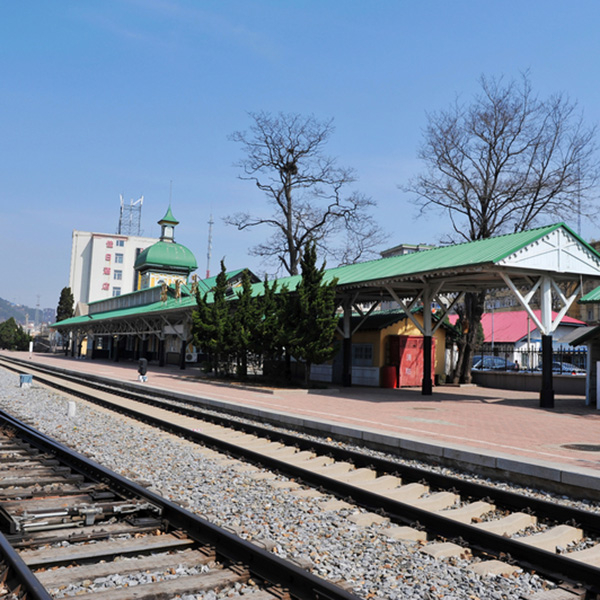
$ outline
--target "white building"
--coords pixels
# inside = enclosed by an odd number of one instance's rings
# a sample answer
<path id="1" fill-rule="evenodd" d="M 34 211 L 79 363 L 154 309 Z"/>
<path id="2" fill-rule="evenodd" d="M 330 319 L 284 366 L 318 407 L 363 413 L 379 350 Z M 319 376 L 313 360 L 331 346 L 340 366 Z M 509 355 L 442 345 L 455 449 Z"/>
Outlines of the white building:
<path id="1" fill-rule="evenodd" d="M 81 311 L 81 303 L 85 304 L 132 292 L 140 288 L 139 278 L 134 268 L 135 261 L 142 251 L 157 242 L 157 238 L 88 232 L 73 230 L 69 284 L 74 297 L 76 311 Z"/>

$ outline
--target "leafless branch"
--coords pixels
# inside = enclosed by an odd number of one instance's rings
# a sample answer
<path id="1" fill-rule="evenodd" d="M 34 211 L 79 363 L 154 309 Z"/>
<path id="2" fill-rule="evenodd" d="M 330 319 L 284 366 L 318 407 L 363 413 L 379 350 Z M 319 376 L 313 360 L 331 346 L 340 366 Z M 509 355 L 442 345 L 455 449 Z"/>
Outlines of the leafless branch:
<path id="1" fill-rule="evenodd" d="M 241 230 L 259 226 L 268 226 L 274 231 L 269 239 L 251 249 L 252 254 L 276 261 L 290 274 L 297 274 L 302 248 L 310 241 L 314 241 L 324 254 L 333 257 L 365 256 L 385 237 L 373 222 L 371 210 L 375 205 L 374 201 L 359 194 L 345 191 L 356 179 L 353 170 L 339 167 L 334 159 L 324 154 L 324 146 L 334 132 L 333 121 L 319 121 L 315 117 L 281 113 L 276 116 L 262 112 L 249 114 L 254 122 L 248 131 L 235 132 L 230 139 L 241 144 L 245 157 L 236 164 L 242 171 L 240 179 L 252 181 L 266 194 L 271 211 L 270 216 L 260 217 L 246 213 L 239 213 L 225 217 L 225 222 Z M 346 240 L 345 245 L 354 244 L 353 253 L 342 249 L 335 244 L 345 231 L 353 242 Z"/>

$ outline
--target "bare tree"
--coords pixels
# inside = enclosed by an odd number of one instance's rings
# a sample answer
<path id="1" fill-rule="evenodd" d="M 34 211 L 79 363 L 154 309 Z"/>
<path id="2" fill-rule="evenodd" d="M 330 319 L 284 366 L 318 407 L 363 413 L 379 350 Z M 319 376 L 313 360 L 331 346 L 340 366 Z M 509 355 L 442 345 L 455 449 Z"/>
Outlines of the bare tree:
<path id="1" fill-rule="evenodd" d="M 427 170 L 410 182 L 404 189 L 415 194 L 422 212 L 432 208 L 441 210 L 447 214 L 456 237 L 469 241 L 487 238 L 498 234 L 521 231 L 539 224 L 542 218 L 571 218 L 575 215 L 593 216 L 592 205 L 587 201 L 598 179 L 598 163 L 596 158 L 595 129 L 586 127 L 576 105 L 560 94 L 543 101 L 533 94 L 528 74 L 523 74 L 519 82 L 481 77 L 481 91 L 469 105 L 455 103 L 450 109 L 429 115 L 428 122 L 419 156 L 426 164 Z M 470 357 L 482 310 L 483 294 L 465 304 L 465 352 L 463 379 L 470 379 Z"/>
<path id="2" fill-rule="evenodd" d="M 251 249 L 251 254 L 277 261 L 289 275 L 297 275 L 303 248 L 313 241 L 322 253 L 342 263 L 354 262 L 360 258 L 374 254 L 374 247 L 385 239 L 369 212 L 375 205 L 375 201 L 356 192 L 346 193 L 346 188 L 356 180 L 354 172 L 350 169 L 339 167 L 334 159 L 325 155 L 323 147 L 334 131 L 333 121 L 319 121 L 315 117 L 279 113 L 276 117 L 264 112 L 249 113 L 254 122 L 249 131 L 239 131 L 232 134 L 231 139 L 241 144 L 246 156 L 236 165 L 242 169 L 241 179 L 254 181 L 257 187 L 266 194 L 272 210 L 268 216 L 256 216 L 248 212 L 240 212 L 225 218 L 225 222 L 241 230 L 258 226 L 267 226 L 273 230 L 271 237 Z"/>

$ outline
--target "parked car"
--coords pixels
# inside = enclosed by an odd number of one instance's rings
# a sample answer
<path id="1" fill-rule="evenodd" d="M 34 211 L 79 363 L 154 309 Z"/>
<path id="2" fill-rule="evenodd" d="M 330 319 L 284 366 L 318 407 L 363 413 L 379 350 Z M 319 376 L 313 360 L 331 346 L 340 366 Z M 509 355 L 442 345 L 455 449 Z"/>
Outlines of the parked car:
<path id="1" fill-rule="evenodd" d="M 586 375 L 586 370 L 569 363 L 557 361 L 552 361 L 552 370 L 554 374 L 579 375 Z M 536 371 L 541 371 L 542 367 L 540 363 L 536 369 Z"/>
<path id="2" fill-rule="evenodd" d="M 486 355 L 482 356 L 476 354 L 473 358 L 473 370 L 515 370 L 515 363 L 500 356 Z"/>

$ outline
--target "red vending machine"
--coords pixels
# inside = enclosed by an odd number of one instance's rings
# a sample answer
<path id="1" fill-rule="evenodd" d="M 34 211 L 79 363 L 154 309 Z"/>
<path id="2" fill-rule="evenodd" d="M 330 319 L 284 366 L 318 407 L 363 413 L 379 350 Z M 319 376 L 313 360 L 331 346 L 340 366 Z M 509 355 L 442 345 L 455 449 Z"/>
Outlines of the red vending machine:
<path id="1" fill-rule="evenodd" d="M 406 387 L 421 386 L 423 377 L 423 336 L 416 336 L 390 335 L 388 338 L 388 364 L 397 367 L 398 387 Z M 431 378 L 433 384 L 434 380 L 435 338 L 432 338 L 432 356 L 431 360 L 432 368 Z"/>

